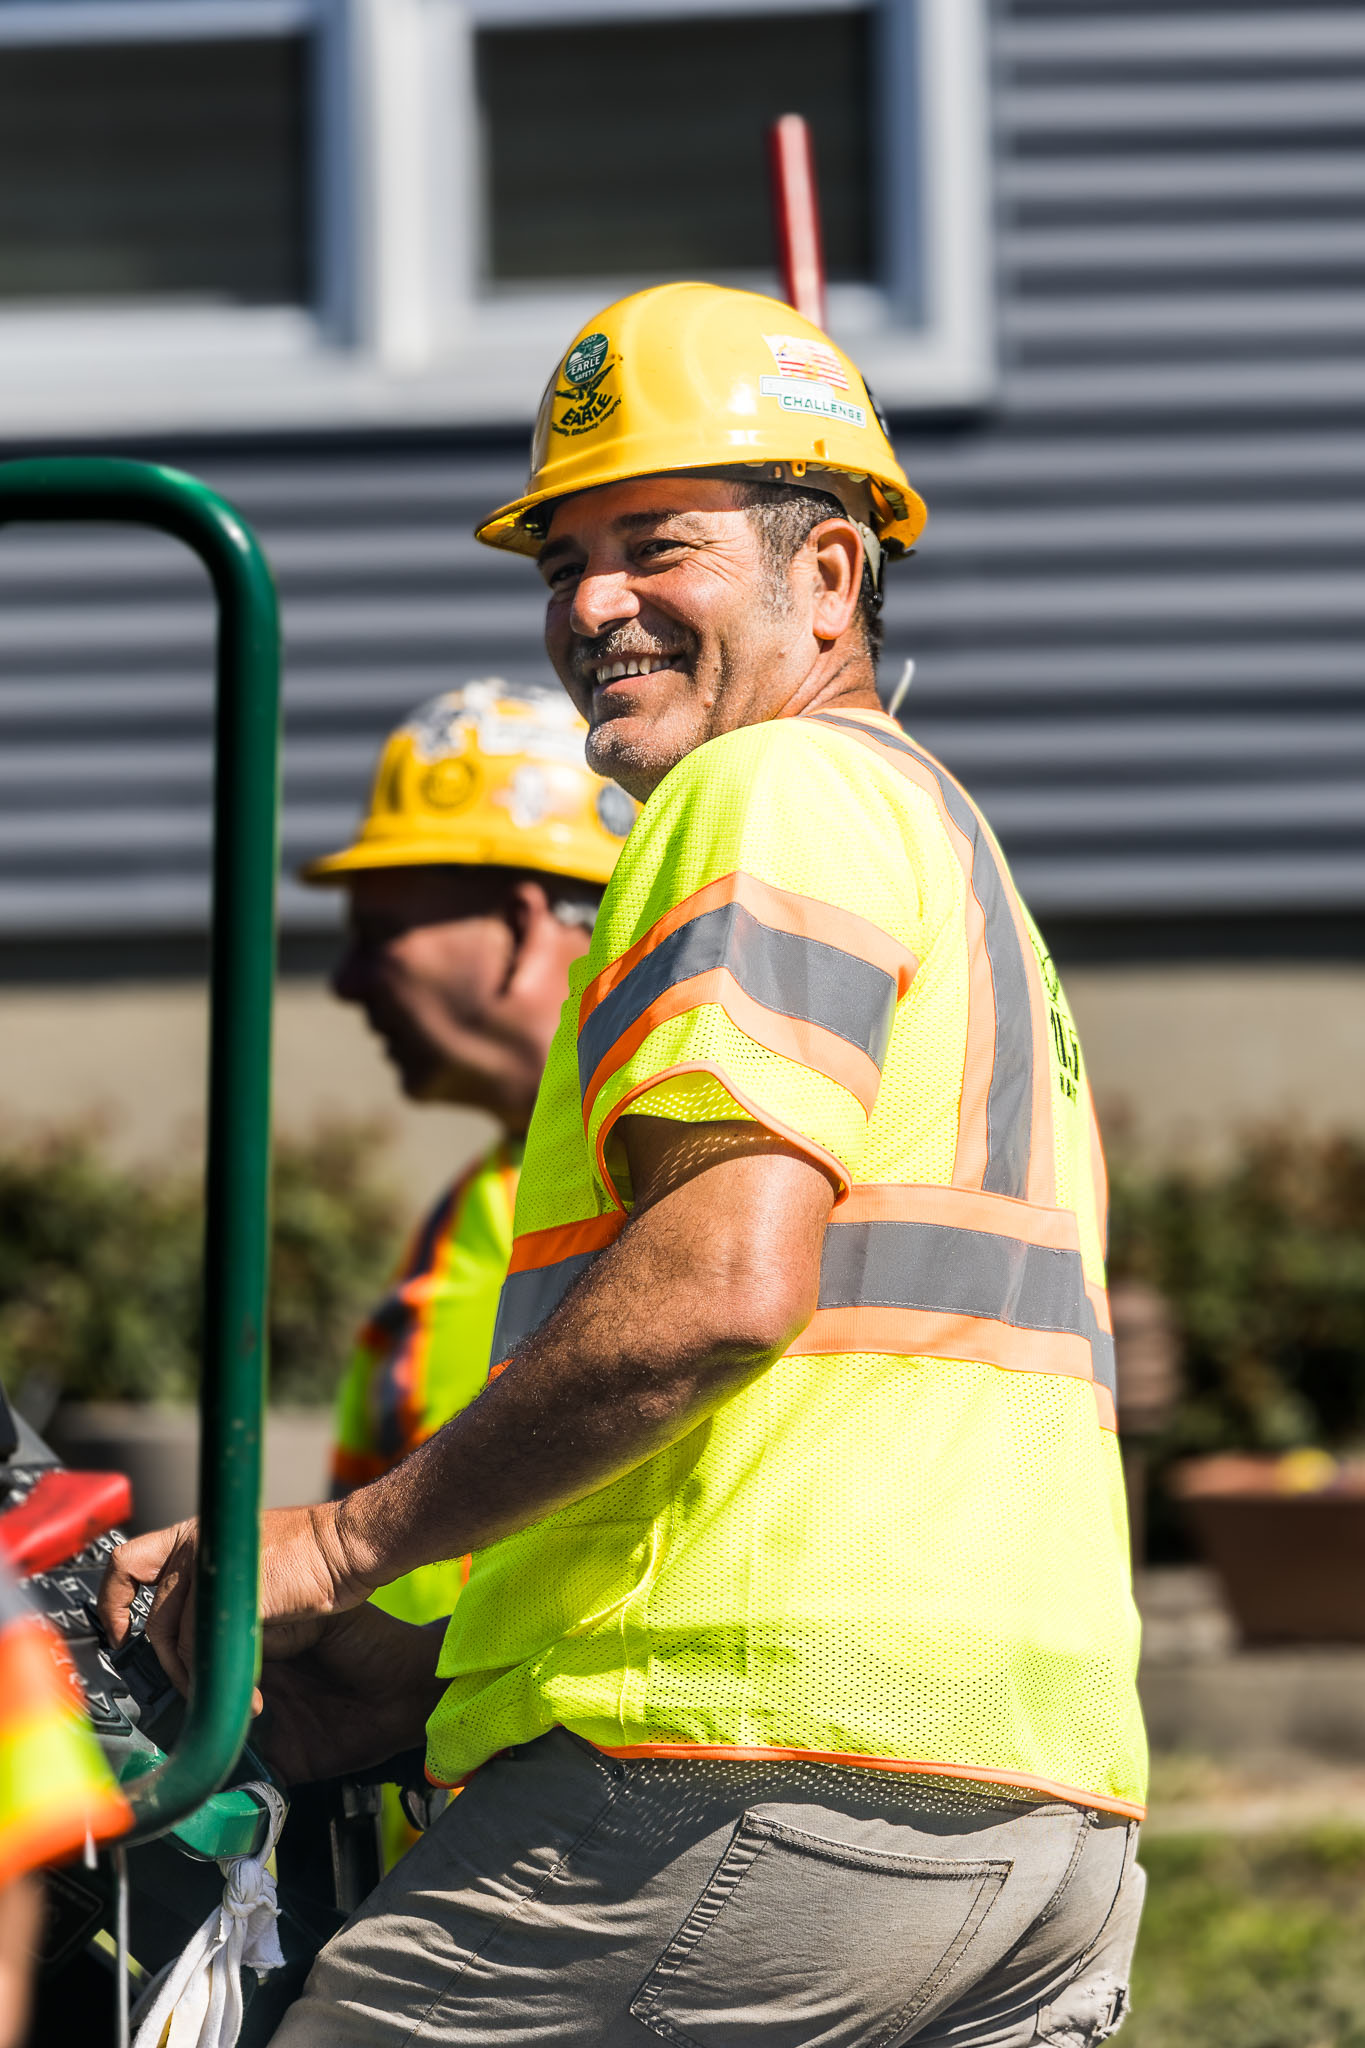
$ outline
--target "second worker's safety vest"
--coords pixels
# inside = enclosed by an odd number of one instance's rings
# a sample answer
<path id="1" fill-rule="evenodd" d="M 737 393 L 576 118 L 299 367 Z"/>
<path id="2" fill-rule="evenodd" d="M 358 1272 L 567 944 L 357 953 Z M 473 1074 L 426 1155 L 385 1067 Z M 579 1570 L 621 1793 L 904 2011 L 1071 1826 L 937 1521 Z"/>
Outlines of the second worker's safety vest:
<path id="1" fill-rule="evenodd" d="M 1145 1747 L 1135 1688 L 1137 1646 L 1103 1268 L 1104 1173 L 1080 1045 L 1056 973 L 983 818 L 949 774 L 882 713 L 834 711 L 733 731 L 696 750 L 666 776 L 637 821 L 605 897 L 589 957 L 576 968 L 530 1132 L 492 1358 L 498 1366 L 627 1224 L 631 1195 L 616 1124 L 630 1112 L 694 1122 L 753 1119 L 820 1164 L 837 1184 L 812 1321 L 794 1345 L 692 1432 L 613 1483 L 478 1554 L 442 1652 L 448 1689 L 429 1726 L 429 1772 L 445 1782 L 559 1723 L 615 1756 L 800 1758 L 984 1780 L 1137 1817 L 1145 1799 Z M 699 1231 L 687 1284 L 705 1284 L 709 1248 Z"/>
<path id="2" fill-rule="evenodd" d="M 512 1243 L 513 1212 L 523 1147 L 519 1139 L 504 1138 L 479 1159 L 438 1200 L 412 1238 L 390 1288 L 362 1328 L 338 1394 L 333 1494 L 370 1482 L 392 1468 L 476 1397 L 486 1383 L 493 1326 Z M 376 1593 L 374 1602 L 399 1618 L 418 1624 L 450 1614 L 465 1578 L 464 1560 L 426 1564 Z"/>

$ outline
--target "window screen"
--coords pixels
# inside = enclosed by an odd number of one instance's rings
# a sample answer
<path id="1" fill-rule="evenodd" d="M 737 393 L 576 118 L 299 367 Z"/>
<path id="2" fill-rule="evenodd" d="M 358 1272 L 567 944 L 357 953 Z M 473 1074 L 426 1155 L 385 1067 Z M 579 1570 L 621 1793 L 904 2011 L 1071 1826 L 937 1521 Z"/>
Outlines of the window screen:
<path id="1" fill-rule="evenodd" d="M 305 46 L 300 38 L 0 49 L 0 298 L 54 300 L 183 295 L 237 304 L 302 302 L 309 296 L 305 177 Z"/>
<path id="2" fill-rule="evenodd" d="M 851 13 L 707 17 L 688 20 L 486 30 L 478 37 L 478 72 L 483 138 L 489 273 L 494 283 L 600 276 L 653 277 L 771 271 L 773 262 L 765 151 L 765 128 L 781 112 L 803 112 L 814 132 L 829 277 L 837 281 L 868 279 L 872 264 L 867 14 Z"/>

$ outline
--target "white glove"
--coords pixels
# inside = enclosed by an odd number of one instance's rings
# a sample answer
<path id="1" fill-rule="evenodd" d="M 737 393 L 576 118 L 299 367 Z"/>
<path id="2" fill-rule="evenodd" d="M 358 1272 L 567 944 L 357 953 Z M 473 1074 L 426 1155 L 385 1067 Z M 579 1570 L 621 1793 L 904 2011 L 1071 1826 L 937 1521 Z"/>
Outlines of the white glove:
<path id="1" fill-rule="evenodd" d="M 227 1859 L 219 1864 L 225 1880 L 223 1901 L 191 1938 L 181 1955 L 153 1980 L 138 2002 L 134 2015 L 137 2030 L 133 2048 L 235 2048 L 243 2019 L 242 1970 L 253 1967 L 259 1974 L 282 1966 L 285 1960 L 278 1940 L 276 1883 L 266 1866 L 285 1816 L 285 1803 L 274 1787 L 258 1781 L 243 1787 L 261 1800 L 270 1815 L 268 1839 L 258 1856 Z"/>

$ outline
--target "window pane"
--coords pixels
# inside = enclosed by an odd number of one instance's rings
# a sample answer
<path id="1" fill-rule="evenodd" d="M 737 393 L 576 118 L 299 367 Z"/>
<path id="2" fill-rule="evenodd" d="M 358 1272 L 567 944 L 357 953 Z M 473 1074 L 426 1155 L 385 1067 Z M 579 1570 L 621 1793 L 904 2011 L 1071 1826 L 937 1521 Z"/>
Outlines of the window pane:
<path id="1" fill-rule="evenodd" d="M 305 179 L 305 49 L 301 38 L 268 40 L 0 49 L 0 297 L 54 299 L 187 295 L 241 303 L 303 302 L 308 295 Z"/>
<path id="2" fill-rule="evenodd" d="M 656 277 L 772 270 L 773 262 L 765 151 L 765 128 L 781 112 L 805 113 L 814 131 L 829 275 L 837 281 L 871 276 L 868 21 L 863 11 L 786 17 L 776 15 L 485 31 L 477 38 L 491 275 L 495 282 L 592 276 Z"/>

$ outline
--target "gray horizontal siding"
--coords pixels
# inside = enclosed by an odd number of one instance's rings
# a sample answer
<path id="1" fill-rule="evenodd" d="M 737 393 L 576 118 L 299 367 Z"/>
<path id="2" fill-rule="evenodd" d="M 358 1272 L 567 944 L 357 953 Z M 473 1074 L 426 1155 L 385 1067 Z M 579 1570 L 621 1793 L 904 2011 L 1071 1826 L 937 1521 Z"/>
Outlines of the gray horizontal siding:
<path id="1" fill-rule="evenodd" d="M 913 652 L 918 665 L 906 722 L 968 782 L 993 819 L 1027 893 L 1045 920 L 1353 914 L 1365 906 L 1365 33 L 1359 8 L 1089 0 L 998 0 L 993 47 L 1000 391 L 987 417 L 955 427 L 903 426 L 901 449 L 933 512 L 916 562 L 893 572 L 888 608 L 888 676 Z M 207 897 L 211 610 L 196 567 L 168 543 L 133 535 L 26 531 L 0 540 L 0 937 L 195 931 Z M 339 443 L 305 452 L 213 448 L 182 453 L 258 525 L 281 580 L 286 631 L 285 857 L 289 868 L 348 833 L 383 731 L 414 702 L 469 674 L 544 675 L 537 580 L 527 564 L 476 548 L 473 521 L 520 485 L 520 459 L 434 437 L 428 446 Z M 300 931 L 335 917 L 335 902 L 285 882 L 285 922 Z"/>

